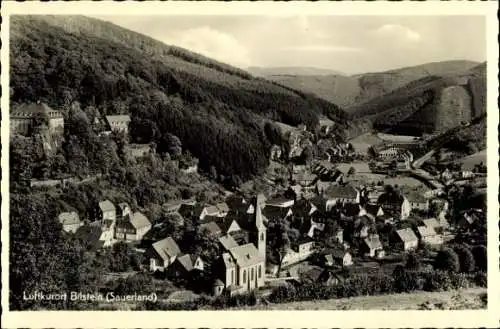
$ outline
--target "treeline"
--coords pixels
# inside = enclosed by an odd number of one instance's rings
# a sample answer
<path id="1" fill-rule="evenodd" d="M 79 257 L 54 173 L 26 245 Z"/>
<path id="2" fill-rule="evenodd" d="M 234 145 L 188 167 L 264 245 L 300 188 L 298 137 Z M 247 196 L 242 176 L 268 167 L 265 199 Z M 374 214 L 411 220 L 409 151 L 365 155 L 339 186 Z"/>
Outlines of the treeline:
<path id="1" fill-rule="evenodd" d="M 266 167 L 269 154 L 270 143 L 263 131 L 263 119 L 270 119 L 294 125 L 303 123 L 312 128 L 317 124 L 319 115 L 325 115 L 345 123 L 345 114 L 336 106 L 313 96 L 294 92 L 261 79 L 254 79 L 201 59 L 175 48 L 165 48 L 166 53 L 177 57 L 176 61 L 170 61 L 164 56 L 144 56 L 152 41 L 139 42 L 137 35 L 130 45 L 125 46 L 121 37 L 115 38 L 103 32 L 101 37 L 86 32 L 88 28 L 78 29 L 79 20 L 70 23 L 70 28 L 52 18 L 49 25 L 43 18 L 28 18 L 12 20 L 11 60 L 11 99 L 13 103 L 43 101 L 56 109 L 67 112 L 68 105 L 78 101 L 82 108 L 93 107 L 101 114 L 131 114 L 134 118 L 131 125 L 134 141 L 153 141 L 159 144 L 166 133 L 171 133 L 179 137 L 188 150 L 200 159 L 200 167 L 205 171 L 214 166 L 221 175 L 245 179 L 260 173 Z M 189 65 L 200 64 L 200 70 L 184 70 L 179 59 L 189 60 Z M 116 33 L 121 29 L 114 26 Z"/>

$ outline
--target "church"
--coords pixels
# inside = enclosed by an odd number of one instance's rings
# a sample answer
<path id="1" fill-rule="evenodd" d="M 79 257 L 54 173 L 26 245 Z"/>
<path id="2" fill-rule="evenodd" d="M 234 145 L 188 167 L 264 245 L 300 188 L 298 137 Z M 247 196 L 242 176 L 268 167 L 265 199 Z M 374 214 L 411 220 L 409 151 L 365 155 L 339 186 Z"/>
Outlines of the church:
<path id="1" fill-rule="evenodd" d="M 229 235 L 225 236 L 223 244 L 225 251 L 221 256 L 216 267 L 218 278 L 214 283 L 213 292 L 215 296 L 225 293 L 233 295 L 251 292 L 263 286 L 264 282 L 266 265 L 266 233 L 265 218 L 262 213 L 262 209 L 265 201 L 263 195 L 258 195 L 255 200 L 254 207 L 255 211 L 251 214 L 244 216 L 247 218 L 241 220 L 242 226 L 248 233 L 249 239 L 248 243 L 239 244 Z"/>

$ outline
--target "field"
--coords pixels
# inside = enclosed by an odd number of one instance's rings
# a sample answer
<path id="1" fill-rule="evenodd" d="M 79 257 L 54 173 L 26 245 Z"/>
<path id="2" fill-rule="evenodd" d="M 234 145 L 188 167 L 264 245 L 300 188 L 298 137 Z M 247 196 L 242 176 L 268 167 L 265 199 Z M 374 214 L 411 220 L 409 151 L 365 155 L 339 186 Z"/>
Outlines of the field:
<path id="1" fill-rule="evenodd" d="M 413 136 L 397 135 L 392 134 L 378 133 L 377 135 L 381 140 L 389 142 L 398 143 L 415 143 L 418 137 Z"/>
<path id="2" fill-rule="evenodd" d="M 350 140 L 347 142 L 351 143 L 355 151 L 360 153 L 367 154 L 368 152 L 369 147 L 382 143 L 383 143 L 383 140 L 381 139 L 376 135 L 369 133 L 365 133 Z"/>
<path id="3" fill-rule="evenodd" d="M 350 167 L 354 168 L 356 172 L 353 176 L 345 177 L 345 180 L 355 185 L 364 185 L 373 183 L 377 184 L 380 180 L 385 184 L 402 186 L 406 186 L 414 188 L 419 187 L 426 187 L 423 183 L 416 179 L 415 178 L 402 176 L 403 177 L 386 177 L 386 175 L 373 173 L 370 170 L 367 163 L 360 162 L 356 163 L 340 163 L 337 168 L 344 173 L 348 172 Z"/>
<path id="4" fill-rule="evenodd" d="M 423 292 L 394 294 L 378 296 L 367 296 L 337 299 L 297 302 L 267 305 L 260 305 L 253 307 L 239 308 L 246 310 L 250 309 L 253 310 L 430 310 L 434 309 L 439 310 L 481 309 L 486 307 L 486 302 L 484 297 L 487 292 L 487 288 L 472 288 L 467 290 L 439 292 Z"/>
<path id="5" fill-rule="evenodd" d="M 486 165 L 486 157 L 487 153 L 486 149 L 481 151 L 473 154 L 469 156 L 463 158 L 458 161 L 463 164 L 462 165 L 462 169 L 465 170 L 472 170 L 477 163 L 478 165 L 481 161 L 482 162 Z"/>

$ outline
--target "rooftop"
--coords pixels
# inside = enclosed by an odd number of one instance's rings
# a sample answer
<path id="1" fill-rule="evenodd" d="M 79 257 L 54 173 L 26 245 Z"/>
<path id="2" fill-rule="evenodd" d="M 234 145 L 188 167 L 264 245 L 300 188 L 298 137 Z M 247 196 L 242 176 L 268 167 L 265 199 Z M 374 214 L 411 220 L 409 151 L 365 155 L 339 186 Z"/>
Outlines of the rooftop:
<path id="1" fill-rule="evenodd" d="M 163 260 L 176 256 L 177 256 L 181 253 L 180 249 L 177 244 L 170 236 L 166 238 L 156 242 L 152 245 L 153 248 Z"/>
<path id="2" fill-rule="evenodd" d="M 419 241 L 413 230 L 409 228 L 407 228 L 405 229 L 397 230 L 396 232 L 397 234 L 403 242 Z"/>
<path id="3" fill-rule="evenodd" d="M 254 244 L 249 243 L 244 245 L 236 247 L 230 249 L 229 252 L 234 259 L 237 264 L 241 267 L 245 267 L 257 264 L 264 261 Z"/>
<path id="4" fill-rule="evenodd" d="M 58 111 L 54 110 L 44 103 L 26 103 L 20 105 L 16 108 L 10 113 L 10 118 L 32 118 L 38 114 L 42 114 L 46 115 L 50 118 L 63 118 L 62 114 Z"/>
<path id="5" fill-rule="evenodd" d="M 59 222 L 63 225 L 69 225 L 76 224 L 80 223 L 79 217 L 77 213 L 75 212 L 63 212 L 58 216 Z"/>

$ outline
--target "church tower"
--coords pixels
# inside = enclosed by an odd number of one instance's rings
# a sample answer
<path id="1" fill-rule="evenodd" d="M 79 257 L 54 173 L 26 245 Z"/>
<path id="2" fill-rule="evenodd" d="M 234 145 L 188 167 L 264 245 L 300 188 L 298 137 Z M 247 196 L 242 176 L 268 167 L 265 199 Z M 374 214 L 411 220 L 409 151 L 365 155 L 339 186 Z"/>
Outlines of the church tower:
<path id="1" fill-rule="evenodd" d="M 257 248 L 261 256 L 266 262 L 266 227 L 264 223 L 264 217 L 261 210 L 265 202 L 265 198 L 263 194 L 259 194 L 256 199 L 254 204 L 255 209 L 254 213 L 255 223 L 254 231 L 252 237 L 253 242 Z"/>

